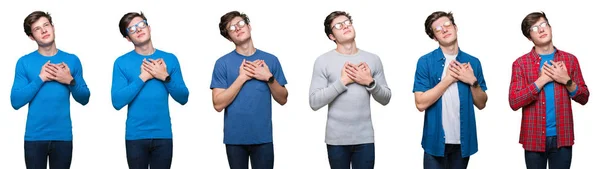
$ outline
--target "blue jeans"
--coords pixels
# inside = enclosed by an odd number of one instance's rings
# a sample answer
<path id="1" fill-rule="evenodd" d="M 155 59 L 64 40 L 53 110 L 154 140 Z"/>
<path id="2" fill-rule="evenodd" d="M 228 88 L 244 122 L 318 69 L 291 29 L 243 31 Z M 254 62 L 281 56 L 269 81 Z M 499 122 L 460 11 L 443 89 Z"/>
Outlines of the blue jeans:
<path id="1" fill-rule="evenodd" d="M 226 152 L 230 168 L 233 169 L 248 169 L 248 164 L 249 157 L 251 163 L 252 169 L 273 169 L 274 165 L 274 154 L 273 143 L 266 143 L 262 144 L 242 145 L 236 145 L 226 144 Z"/>
<path id="2" fill-rule="evenodd" d="M 546 169 L 548 163 L 550 169 L 569 169 L 571 164 L 572 152 L 572 147 L 565 147 L 557 148 L 557 140 L 556 136 L 546 137 L 546 152 L 539 152 L 525 151 L 525 160 L 527 169 Z"/>
<path id="3" fill-rule="evenodd" d="M 424 154 L 424 169 L 466 169 L 469 161 L 470 157 L 462 157 L 461 148 L 461 144 L 446 144 L 445 147 L 444 157 L 435 156 L 425 153 Z"/>
<path id="4" fill-rule="evenodd" d="M 71 164 L 72 156 L 72 141 L 25 141 L 24 146 L 24 151 L 26 167 L 28 169 L 46 169 L 49 160 L 50 169 L 69 169 Z"/>
<path id="5" fill-rule="evenodd" d="M 173 150 L 173 144 L 172 139 L 143 139 L 139 140 L 126 140 L 126 152 L 129 169 L 148 169 L 149 166 L 152 169 L 170 169 L 172 160 Z"/>
<path id="6" fill-rule="evenodd" d="M 375 150 L 374 143 L 367 143 L 369 144 L 347 145 L 327 145 L 328 156 L 329 162 L 331 169 L 350 169 L 350 165 L 352 165 L 352 169 L 373 169 L 375 162 Z"/>

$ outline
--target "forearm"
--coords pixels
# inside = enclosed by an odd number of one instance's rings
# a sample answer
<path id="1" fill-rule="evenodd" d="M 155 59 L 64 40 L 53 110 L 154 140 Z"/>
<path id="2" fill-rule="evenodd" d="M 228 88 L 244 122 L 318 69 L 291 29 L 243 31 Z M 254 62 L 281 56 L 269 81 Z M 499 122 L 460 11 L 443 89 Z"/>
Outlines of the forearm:
<path id="1" fill-rule="evenodd" d="M 391 98 L 392 92 L 391 94 L 391 89 L 385 84 L 378 84 L 376 80 L 375 83 L 375 85 L 371 88 L 367 88 L 367 89 L 372 95 L 374 99 L 375 100 L 379 103 L 383 105 L 387 105 L 389 102 Z"/>
<path id="2" fill-rule="evenodd" d="M 189 95 L 189 91 L 181 75 L 177 76 L 173 76 L 174 80 L 172 78 L 170 82 L 166 82 L 165 85 L 169 93 L 173 99 L 182 105 L 186 104 L 188 101 Z"/>
<path id="3" fill-rule="evenodd" d="M 536 89 L 537 86 L 539 85 L 537 81 L 535 82 L 527 85 L 515 84 L 516 83 L 521 83 L 519 82 L 514 82 L 511 85 L 509 93 L 509 102 L 510 106 L 513 110 L 517 110 L 524 106 L 528 105 L 535 100 L 537 100 L 539 94 L 538 89 L 541 91 L 544 88 L 540 88 Z M 517 85 L 515 86 L 513 88 L 513 85 Z"/>
<path id="4" fill-rule="evenodd" d="M 288 95 L 288 91 L 287 90 L 284 86 L 280 85 L 278 81 L 274 79 L 273 83 L 269 84 L 269 87 L 273 97 L 277 103 L 278 102 L 281 106 L 282 105 L 286 104 Z"/>
<path id="5" fill-rule="evenodd" d="M 18 109 L 22 107 L 31 101 L 35 96 L 43 84 L 44 82 L 40 79 L 34 79 L 34 80 L 30 82 L 23 86 L 18 85 L 22 83 L 15 83 L 11 91 L 11 104 L 14 109 Z M 18 81 L 17 79 L 14 81 Z"/>
<path id="6" fill-rule="evenodd" d="M 216 111 L 220 112 L 232 103 L 241 89 L 241 88 L 246 81 L 244 79 L 238 78 L 228 87 L 228 88 L 221 92 L 213 95 L 213 105 Z"/>
<path id="7" fill-rule="evenodd" d="M 421 112 L 425 111 L 428 108 L 440 98 L 450 85 L 451 83 L 452 82 L 442 81 L 435 86 L 433 88 L 421 93 L 415 93 L 415 100 L 417 109 Z"/>
<path id="8" fill-rule="evenodd" d="M 79 77 L 75 78 L 75 86 L 70 87 L 73 98 L 79 103 L 83 105 L 85 105 L 89 102 L 90 92 L 90 91 L 82 77 Z"/>
<path id="9" fill-rule="evenodd" d="M 344 83 L 340 80 L 335 81 L 332 85 L 327 86 L 327 80 L 321 82 L 326 84 L 311 84 L 311 86 L 325 86 L 327 87 L 319 88 L 315 87 L 311 87 L 309 98 L 309 103 L 312 109 L 316 111 L 317 110 L 333 101 L 336 97 L 347 90 L 347 87 L 343 84 Z"/>
<path id="10" fill-rule="evenodd" d="M 481 110 L 484 108 L 485 108 L 488 98 L 486 93 L 483 91 L 481 87 L 471 87 L 472 96 L 473 98 L 473 102 L 478 109 Z"/>
<path id="11" fill-rule="evenodd" d="M 142 79 L 136 78 L 132 81 L 132 82 L 126 85 L 123 86 L 117 85 L 122 82 L 117 82 L 117 84 L 113 84 L 113 89 L 111 90 L 111 94 L 113 106 L 115 109 L 119 110 L 130 103 L 137 95 L 142 88 L 145 83 Z M 125 83 L 127 82 L 123 82 L 121 83 Z"/>

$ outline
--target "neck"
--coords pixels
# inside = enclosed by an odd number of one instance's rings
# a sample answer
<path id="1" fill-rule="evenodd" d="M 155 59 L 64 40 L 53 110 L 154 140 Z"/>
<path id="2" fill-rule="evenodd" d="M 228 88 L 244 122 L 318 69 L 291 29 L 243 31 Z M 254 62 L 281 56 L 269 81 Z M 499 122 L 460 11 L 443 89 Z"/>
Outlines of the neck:
<path id="1" fill-rule="evenodd" d="M 458 44 L 459 43 L 455 42 L 449 45 L 440 45 L 440 49 L 441 48 L 443 53 L 446 54 L 450 55 L 454 55 L 458 54 Z"/>
<path id="2" fill-rule="evenodd" d="M 340 43 L 337 43 L 336 51 L 339 53 L 347 55 L 352 55 L 357 53 L 358 51 L 358 47 L 357 49 L 356 44 L 354 40 L 352 40 L 352 41 Z"/>
<path id="3" fill-rule="evenodd" d="M 38 46 L 38 53 L 39 53 L 43 56 L 52 56 L 56 55 L 56 54 L 58 51 L 56 47 L 55 43 L 52 43 L 52 44 L 45 46 Z"/>
<path id="4" fill-rule="evenodd" d="M 141 55 L 150 55 L 154 53 L 155 51 L 155 49 L 152 44 L 150 40 L 149 42 L 142 44 L 138 45 L 134 45 L 135 47 L 134 49 L 136 53 L 140 54 Z"/>
<path id="5" fill-rule="evenodd" d="M 249 56 L 253 55 L 256 51 L 256 49 L 253 45 L 253 43 L 251 39 L 248 40 L 240 44 L 236 44 L 236 52 L 244 56 Z"/>
<path id="6" fill-rule="evenodd" d="M 535 51 L 539 54 L 549 54 L 553 52 L 554 52 L 554 46 L 552 42 L 549 42 L 549 43 L 541 45 L 535 45 Z"/>

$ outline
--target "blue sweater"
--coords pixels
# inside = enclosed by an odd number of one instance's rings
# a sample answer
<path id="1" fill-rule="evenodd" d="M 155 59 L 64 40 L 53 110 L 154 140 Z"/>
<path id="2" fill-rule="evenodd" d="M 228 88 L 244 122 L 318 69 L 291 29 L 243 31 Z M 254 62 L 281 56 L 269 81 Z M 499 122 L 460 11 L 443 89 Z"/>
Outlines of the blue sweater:
<path id="1" fill-rule="evenodd" d="M 83 78 L 82 66 L 79 59 L 76 55 L 59 50 L 54 56 L 42 56 L 37 50 L 19 58 L 15 68 L 15 77 L 10 96 L 12 107 L 17 110 L 29 103 L 25 134 L 25 141 L 55 140 L 68 141 L 72 140 L 72 125 L 70 115 L 70 98 L 71 92 L 75 101 L 85 106 L 89 100 L 90 92 Z M 63 62 L 67 64 L 76 83 L 74 86 L 63 84 L 56 81 L 51 81 L 43 82 L 39 75 L 43 65 L 48 61 L 55 64 Z"/>
<path id="2" fill-rule="evenodd" d="M 113 107 L 118 111 L 128 104 L 128 110 L 126 124 L 126 140 L 134 140 L 159 138 L 168 139 L 172 138 L 171 122 L 169 113 L 168 98 L 169 94 L 176 101 L 182 105 L 187 104 L 189 92 L 184 82 L 178 60 L 175 55 L 156 49 L 154 54 L 145 56 L 132 51 L 125 54 L 116 59 L 114 63 L 111 94 Z M 167 71 L 171 78 L 169 83 L 153 78 L 144 83 L 139 77 L 143 58 L 150 59 L 157 59 L 162 58 L 167 65 Z"/>

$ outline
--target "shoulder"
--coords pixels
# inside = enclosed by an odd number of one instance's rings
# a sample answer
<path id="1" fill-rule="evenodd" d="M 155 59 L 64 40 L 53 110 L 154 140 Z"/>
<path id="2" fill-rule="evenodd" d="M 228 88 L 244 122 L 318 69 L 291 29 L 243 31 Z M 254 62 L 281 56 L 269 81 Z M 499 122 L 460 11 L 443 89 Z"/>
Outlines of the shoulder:
<path id="1" fill-rule="evenodd" d="M 479 58 L 476 57 L 466 52 L 462 51 L 459 52 L 461 52 L 461 56 L 462 54 L 469 62 L 473 62 L 477 64 L 480 64 L 480 62 Z"/>
<path id="2" fill-rule="evenodd" d="M 330 50 L 320 55 L 315 59 L 315 63 L 319 63 L 326 62 L 329 60 L 333 59 L 337 54 L 335 51 L 335 49 L 331 50 Z"/>
<path id="3" fill-rule="evenodd" d="M 435 53 L 437 49 L 432 51 L 431 51 L 423 55 L 418 58 L 417 64 L 424 64 L 428 63 L 428 61 L 434 58 L 435 54 Z"/>
<path id="4" fill-rule="evenodd" d="M 134 52 L 134 50 L 132 50 L 128 52 L 123 54 L 115 59 L 114 65 L 115 64 L 120 64 L 122 62 L 126 61 L 127 59 L 132 57 Z"/>
<path id="5" fill-rule="evenodd" d="M 35 51 L 28 53 L 20 57 L 19 56 L 18 62 L 26 61 L 27 60 L 37 56 L 38 54 L 39 56 L 39 54 L 36 49 Z"/>
<path id="6" fill-rule="evenodd" d="M 218 58 L 215 63 L 218 64 L 224 64 L 228 62 L 230 60 L 235 57 L 235 50 L 233 51 L 231 51 Z"/>
<path id="7" fill-rule="evenodd" d="M 531 58 L 533 57 L 530 55 L 534 54 L 532 52 L 528 52 L 523 54 L 513 61 L 513 66 L 518 66 L 524 64 L 525 64 L 525 62 Z"/>
<path id="8" fill-rule="evenodd" d="M 557 48 L 557 52 L 556 54 L 566 58 L 567 59 L 577 59 L 577 57 L 571 53 L 565 51 L 559 50 Z"/>
<path id="9" fill-rule="evenodd" d="M 73 60 L 74 61 L 79 62 L 80 60 L 78 56 L 72 53 L 68 52 L 58 49 L 58 54 L 62 55 L 69 60 Z"/>
<path id="10" fill-rule="evenodd" d="M 267 59 L 278 60 L 277 56 L 274 55 L 274 54 L 258 49 L 256 49 L 256 54 L 260 56 L 262 58 Z"/>

